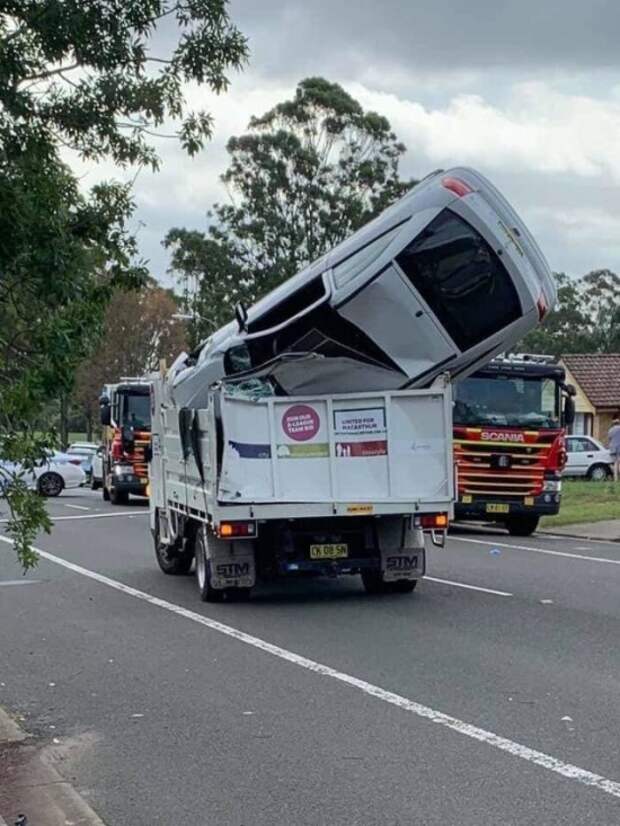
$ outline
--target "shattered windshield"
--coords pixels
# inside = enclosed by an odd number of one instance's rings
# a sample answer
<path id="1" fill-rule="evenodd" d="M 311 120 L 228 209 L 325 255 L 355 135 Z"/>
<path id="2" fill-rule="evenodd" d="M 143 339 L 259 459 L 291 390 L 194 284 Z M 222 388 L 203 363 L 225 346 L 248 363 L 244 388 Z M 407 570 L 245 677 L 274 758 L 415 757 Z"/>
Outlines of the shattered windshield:
<path id="1" fill-rule="evenodd" d="M 483 377 L 475 376 L 456 382 L 453 420 L 456 425 L 470 425 L 527 426 L 541 428 L 556 428 L 560 426 L 559 411 L 559 394 L 556 383 L 550 378 L 530 377 L 532 378 L 503 376 L 491 377 Z"/>

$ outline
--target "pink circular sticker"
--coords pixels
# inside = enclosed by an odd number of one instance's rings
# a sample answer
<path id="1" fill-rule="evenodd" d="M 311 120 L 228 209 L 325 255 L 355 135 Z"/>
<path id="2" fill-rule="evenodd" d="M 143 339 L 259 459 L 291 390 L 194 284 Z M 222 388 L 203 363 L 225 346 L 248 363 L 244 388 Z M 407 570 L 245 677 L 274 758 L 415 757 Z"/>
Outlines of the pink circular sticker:
<path id="1" fill-rule="evenodd" d="M 306 441 L 312 439 L 318 432 L 320 425 L 320 420 L 316 411 L 307 405 L 300 404 L 292 406 L 286 410 L 282 418 L 282 426 L 284 431 L 288 437 L 296 441 Z"/>

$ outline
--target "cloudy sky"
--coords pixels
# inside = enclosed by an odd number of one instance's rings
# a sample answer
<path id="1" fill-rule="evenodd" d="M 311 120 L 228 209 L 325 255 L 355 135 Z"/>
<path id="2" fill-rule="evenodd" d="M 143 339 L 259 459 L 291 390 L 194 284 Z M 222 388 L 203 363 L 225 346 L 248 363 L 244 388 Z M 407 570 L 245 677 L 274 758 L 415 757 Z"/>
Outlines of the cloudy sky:
<path id="1" fill-rule="evenodd" d="M 226 197 L 218 179 L 226 165 L 225 143 L 231 135 L 243 132 L 251 115 L 261 113 L 292 94 L 298 80 L 316 74 L 340 83 L 365 106 L 387 116 L 408 150 L 402 165 L 403 175 L 420 177 L 436 168 L 459 164 L 473 165 L 491 177 L 527 220 L 554 269 L 578 275 L 602 266 L 620 271 L 620 0 L 339 0 L 230 0 L 230 16 L 249 39 L 252 61 L 242 74 L 233 76 L 230 92 L 218 98 L 201 90 L 188 90 L 192 106 L 213 112 L 216 129 L 214 140 L 200 156 L 189 160 L 172 142 L 158 143 L 164 166 L 158 175 L 143 171 L 135 183 L 140 246 L 155 275 L 167 281 L 168 257 L 160 242 L 171 225 L 204 229 L 209 205 Z M 99 172 L 84 168 L 84 181 L 87 185 Z"/>

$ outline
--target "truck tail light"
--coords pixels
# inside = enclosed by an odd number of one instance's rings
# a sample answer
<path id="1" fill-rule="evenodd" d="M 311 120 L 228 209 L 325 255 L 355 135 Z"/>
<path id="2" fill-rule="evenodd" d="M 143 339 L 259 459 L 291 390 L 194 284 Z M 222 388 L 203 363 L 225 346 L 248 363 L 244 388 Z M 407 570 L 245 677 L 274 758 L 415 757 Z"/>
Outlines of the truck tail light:
<path id="1" fill-rule="evenodd" d="M 445 176 L 441 182 L 443 187 L 453 192 L 459 197 L 463 197 L 466 195 L 471 194 L 474 190 L 470 185 L 460 179 L 450 176 Z"/>
<path id="2" fill-rule="evenodd" d="M 225 521 L 220 523 L 217 529 L 217 535 L 221 538 L 251 538 L 256 536 L 256 524 L 252 521 Z"/>
<path id="3" fill-rule="evenodd" d="M 427 514 L 421 516 L 420 524 L 423 529 L 429 529 L 433 530 L 442 529 L 444 530 L 448 528 L 449 522 L 448 517 L 446 513 L 438 513 L 436 514 Z"/>

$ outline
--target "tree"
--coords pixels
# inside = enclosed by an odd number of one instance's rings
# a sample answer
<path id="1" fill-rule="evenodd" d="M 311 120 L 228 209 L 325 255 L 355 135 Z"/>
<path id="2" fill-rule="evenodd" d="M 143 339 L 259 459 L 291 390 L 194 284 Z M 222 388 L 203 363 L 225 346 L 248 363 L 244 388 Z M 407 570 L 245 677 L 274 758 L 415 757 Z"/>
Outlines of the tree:
<path id="1" fill-rule="evenodd" d="M 111 160 L 117 164 L 158 167 L 159 160 L 149 140 L 154 131 L 171 121 L 174 136 L 190 154 L 197 152 L 211 133 L 212 121 L 208 113 L 187 111 L 182 84 L 192 81 L 218 92 L 226 90 L 228 69 L 241 67 L 248 53 L 244 39 L 228 18 L 224 0 L 0 0 L 0 484 L 11 516 L 7 527 L 24 567 L 34 564 L 31 543 L 38 530 L 51 528 L 41 501 L 27 490 L 20 467 L 32 468 L 54 443 L 54 433 L 40 433 L 35 423 L 46 402 L 70 392 L 74 370 L 93 344 L 102 325 L 106 303 L 115 289 L 136 287 L 144 282 L 146 270 L 136 259 L 137 245 L 126 225 L 133 209 L 129 187 L 113 183 L 102 184 L 83 194 L 72 171 L 60 159 L 60 149 L 70 148 L 87 160 Z M 169 29 L 157 42 L 172 44 L 164 53 L 155 52 L 153 44 L 164 19 Z"/>
<path id="2" fill-rule="evenodd" d="M 97 350 L 80 365 L 77 371 L 73 399 L 85 415 L 90 434 L 99 414 L 99 399 L 103 385 L 116 381 L 123 376 L 140 376 L 158 370 L 161 358 L 169 363 L 186 347 L 186 332 L 184 323 L 174 317 L 178 310 L 177 302 L 168 291 L 152 284 L 140 291 L 130 292 L 118 291 L 113 294 L 106 312 L 101 342 Z"/>
<path id="3" fill-rule="evenodd" d="M 247 134 L 228 140 L 230 164 L 222 178 L 229 191 L 231 204 L 215 204 L 208 233 L 200 233 L 174 228 L 168 234 L 163 244 L 173 249 L 172 269 L 184 279 L 198 279 L 198 301 L 218 309 L 211 315 L 208 326 L 224 317 L 230 319 L 237 296 L 253 301 L 346 238 L 406 191 L 413 183 L 399 180 L 399 162 L 405 150 L 394 134 L 386 117 L 367 111 L 339 85 L 318 77 L 300 81 L 293 99 L 282 102 L 260 117 L 252 117 Z M 224 285 L 219 282 L 223 272 L 229 274 Z"/>
<path id="4" fill-rule="evenodd" d="M 542 325 L 531 331 L 516 348 L 518 350 L 560 356 L 567 353 L 619 352 L 620 348 L 620 277 L 609 270 L 595 270 L 575 280 L 562 273 L 554 273 L 558 294 L 557 307 L 549 313 Z"/>

